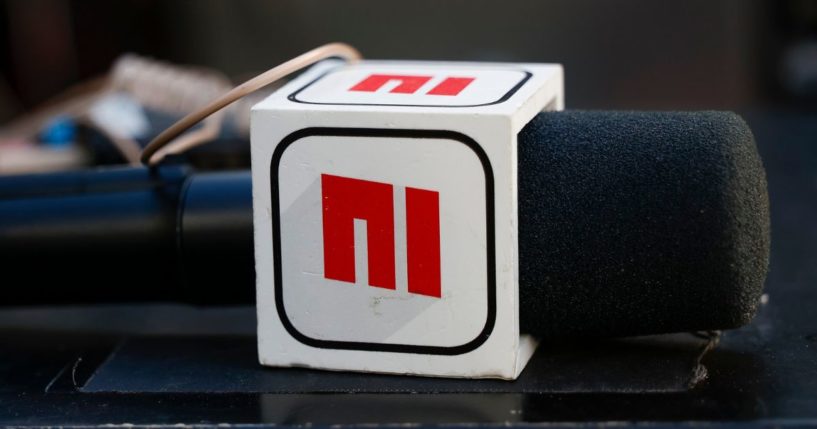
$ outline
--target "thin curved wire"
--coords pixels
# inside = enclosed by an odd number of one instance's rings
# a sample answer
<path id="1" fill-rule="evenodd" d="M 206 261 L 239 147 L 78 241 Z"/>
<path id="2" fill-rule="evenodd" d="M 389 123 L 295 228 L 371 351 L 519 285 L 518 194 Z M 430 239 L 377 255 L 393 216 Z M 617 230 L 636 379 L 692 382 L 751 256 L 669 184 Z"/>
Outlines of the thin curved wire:
<path id="1" fill-rule="evenodd" d="M 143 164 L 150 166 L 158 164 L 169 153 L 179 153 L 206 142 L 202 141 L 195 144 L 182 138 L 178 142 L 172 140 L 202 120 L 248 94 L 269 85 L 290 74 L 303 69 L 327 58 L 338 57 L 351 61 L 355 61 L 362 58 L 361 54 L 352 46 L 342 43 L 331 43 L 316 48 L 283 63 L 237 86 L 202 108 L 187 115 L 165 130 L 156 137 L 143 149 L 140 159 Z"/>

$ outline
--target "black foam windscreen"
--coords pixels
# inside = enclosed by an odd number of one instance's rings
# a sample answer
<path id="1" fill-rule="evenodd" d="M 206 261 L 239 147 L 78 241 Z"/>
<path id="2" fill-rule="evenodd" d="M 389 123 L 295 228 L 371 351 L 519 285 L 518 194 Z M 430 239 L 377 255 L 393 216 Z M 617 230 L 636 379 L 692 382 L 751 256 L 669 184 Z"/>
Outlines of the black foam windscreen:
<path id="1" fill-rule="evenodd" d="M 571 111 L 540 114 L 525 127 L 518 137 L 518 177 L 520 309 L 522 331 L 548 338 L 584 336 L 616 336 L 733 328 L 747 323 L 754 316 L 767 271 L 770 244 L 768 195 L 765 174 L 750 129 L 738 115 L 727 112 L 611 112 Z"/>

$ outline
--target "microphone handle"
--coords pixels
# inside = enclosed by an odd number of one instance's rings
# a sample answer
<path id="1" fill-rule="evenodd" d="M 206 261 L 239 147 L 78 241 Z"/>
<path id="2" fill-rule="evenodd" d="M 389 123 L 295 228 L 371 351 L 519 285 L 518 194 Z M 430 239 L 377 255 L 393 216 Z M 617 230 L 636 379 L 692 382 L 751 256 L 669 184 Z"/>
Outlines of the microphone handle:
<path id="1" fill-rule="evenodd" d="M 5 280 L 0 288 L 0 305 L 39 305 L 126 302 L 176 301 L 200 304 L 228 304 L 251 303 L 255 300 L 251 177 L 249 171 L 196 174 L 182 166 L 165 166 L 153 169 L 137 167 L 0 178 L 0 254 Z"/>

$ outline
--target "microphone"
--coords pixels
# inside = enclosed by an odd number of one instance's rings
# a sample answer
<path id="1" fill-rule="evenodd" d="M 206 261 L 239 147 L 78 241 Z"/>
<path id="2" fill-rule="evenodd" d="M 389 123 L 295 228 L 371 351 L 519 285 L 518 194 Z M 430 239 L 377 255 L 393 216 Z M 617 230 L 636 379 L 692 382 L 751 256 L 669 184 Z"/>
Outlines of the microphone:
<path id="1" fill-rule="evenodd" d="M 756 311 L 768 267 L 769 249 L 769 207 L 765 173 L 750 130 L 738 115 L 727 112 L 564 112 L 541 112 L 518 135 L 518 182 L 520 322 L 522 331 L 544 338 L 607 337 L 735 328 L 749 322 Z M 250 303 L 255 297 L 252 220 L 252 189 L 250 172 L 195 173 L 184 167 L 170 165 L 152 169 L 132 168 L 0 178 L 0 253 L 7 278 L 20 279 L 0 287 L 0 303 L 7 305 L 114 302 L 177 301 L 204 304 Z"/>

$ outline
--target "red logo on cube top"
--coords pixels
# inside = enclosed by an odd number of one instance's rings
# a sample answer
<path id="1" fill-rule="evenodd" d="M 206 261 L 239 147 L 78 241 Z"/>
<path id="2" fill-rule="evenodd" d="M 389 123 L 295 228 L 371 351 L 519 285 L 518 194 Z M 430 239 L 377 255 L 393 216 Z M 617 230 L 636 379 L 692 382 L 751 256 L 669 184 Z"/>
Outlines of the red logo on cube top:
<path id="1" fill-rule="evenodd" d="M 390 82 L 395 81 L 399 83 L 389 91 L 390 93 L 409 94 L 414 94 L 434 76 L 426 75 L 408 75 L 386 74 L 372 74 L 350 88 L 349 91 L 370 92 L 376 92 Z M 447 77 L 427 92 L 428 95 L 455 96 L 459 94 L 476 79 L 472 77 Z"/>
<path id="2" fill-rule="evenodd" d="M 326 174 L 321 174 L 323 228 L 324 278 L 355 283 L 355 262 L 354 219 L 366 220 L 368 259 L 368 281 L 370 286 L 396 290 L 393 185 L 389 184 Z M 435 191 L 405 187 L 408 292 L 437 298 L 441 296 L 439 193 Z"/>

